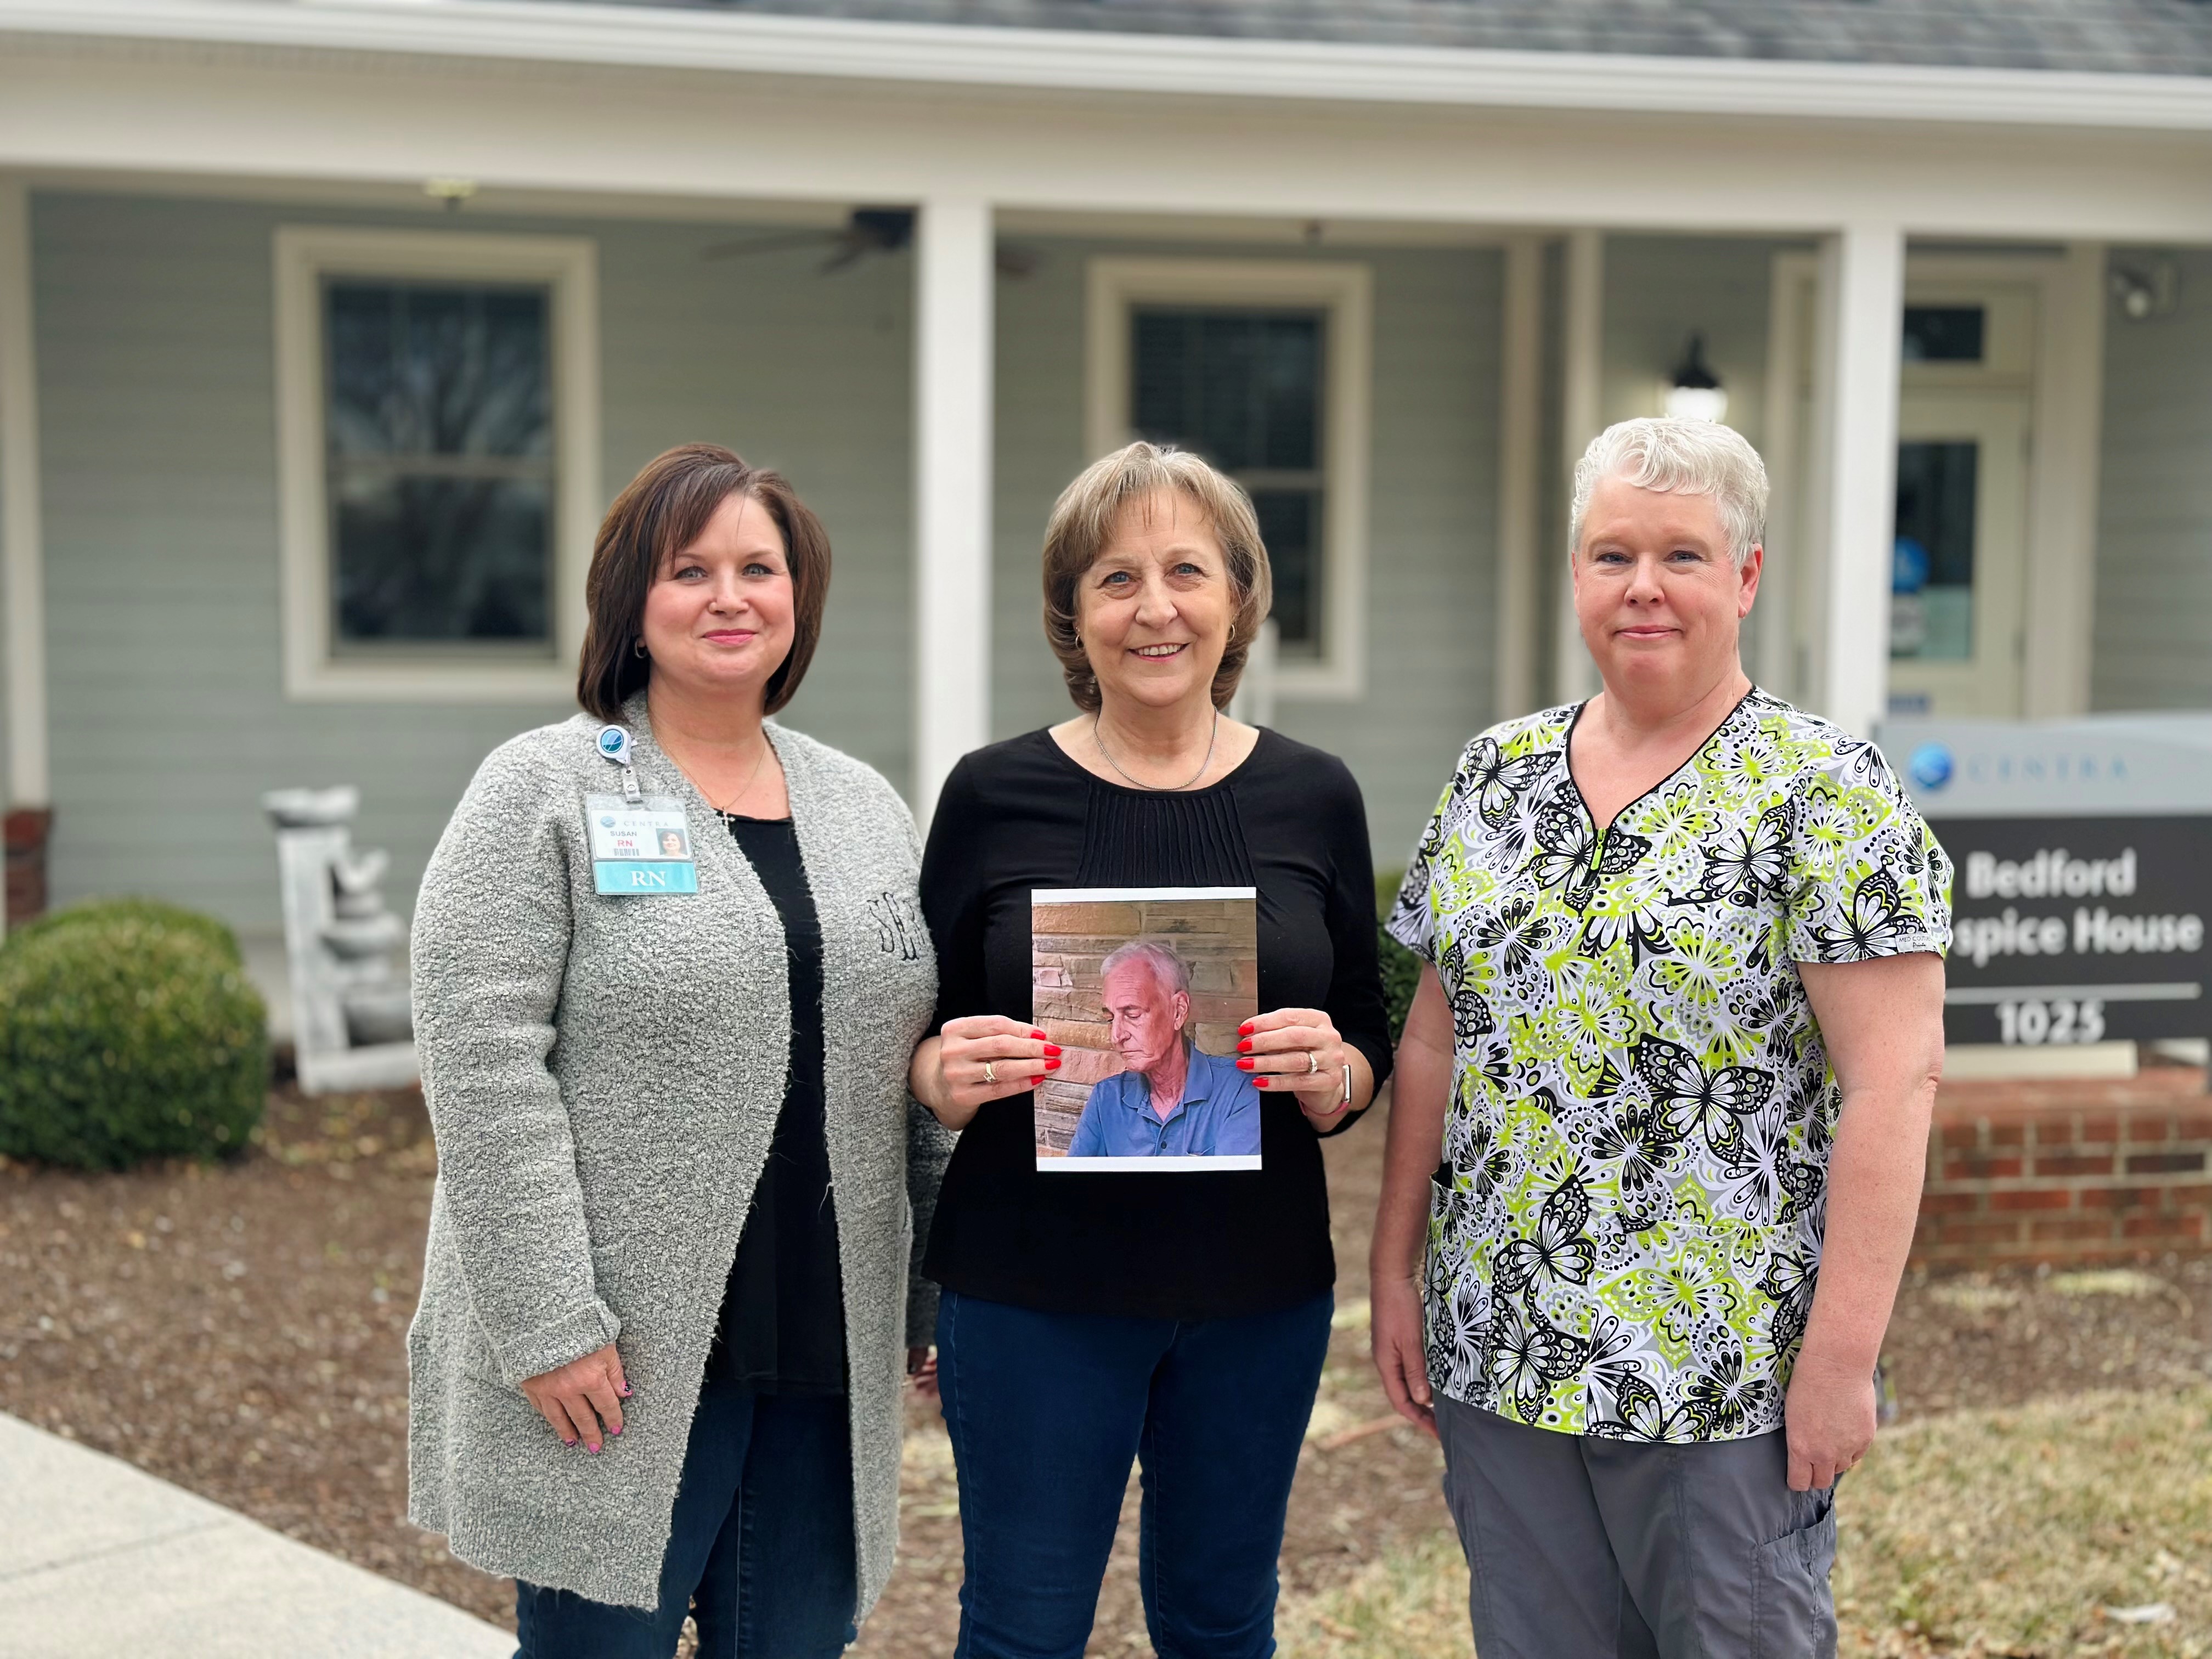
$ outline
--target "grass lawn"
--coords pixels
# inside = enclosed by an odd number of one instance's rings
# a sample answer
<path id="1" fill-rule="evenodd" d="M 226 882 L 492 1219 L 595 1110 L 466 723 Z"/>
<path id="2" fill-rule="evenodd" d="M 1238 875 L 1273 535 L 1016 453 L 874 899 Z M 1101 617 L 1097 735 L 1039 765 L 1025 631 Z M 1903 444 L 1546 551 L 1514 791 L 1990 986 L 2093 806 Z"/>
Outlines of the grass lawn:
<path id="1" fill-rule="evenodd" d="M 2098 1393 L 1996 1410 L 1951 1412 L 1889 1429 L 1842 1491 L 1837 1589 L 1843 1653 L 1906 1659 L 1936 1654 L 2047 1659 L 2081 1655 L 2212 1656 L 2212 1389 L 2171 1391 Z M 1369 1564 L 1345 1584 L 1285 1605 L 1279 1633 L 1285 1659 L 1440 1659 L 1468 1654 L 1466 1571 L 1453 1539 L 1441 1534 Z"/>

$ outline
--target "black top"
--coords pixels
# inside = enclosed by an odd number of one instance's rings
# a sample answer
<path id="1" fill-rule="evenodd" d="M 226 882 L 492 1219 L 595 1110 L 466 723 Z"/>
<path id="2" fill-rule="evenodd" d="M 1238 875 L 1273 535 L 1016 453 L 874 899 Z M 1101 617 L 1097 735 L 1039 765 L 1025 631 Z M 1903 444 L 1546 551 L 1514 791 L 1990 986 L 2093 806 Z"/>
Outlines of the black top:
<path id="1" fill-rule="evenodd" d="M 793 1023 L 786 1095 L 730 1273 L 708 1366 L 709 1375 L 736 1381 L 761 1393 L 840 1395 L 848 1390 L 839 1246 L 826 1142 L 823 1082 L 823 941 L 793 822 L 735 817 L 728 821 L 732 836 L 777 908 L 786 937 Z"/>
<path id="2" fill-rule="evenodd" d="M 1031 1018 L 1030 894 L 1033 888 L 1254 885 L 1261 1008 L 1321 1007 L 1369 1060 L 1379 1086 L 1391 1066 L 1377 963 L 1373 878 L 1363 800 L 1349 770 L 1335 757 L 1263 729 L 1253 753 L 1224 781 L 1199 791 L 1155 793 L 1120 787 L 1092 776 L 1042 730 L 972 752 L 949 775 L 935 810 L 921 874 L 921 902 L 938 949 L 939 993 L 933 1030 L 948 1019 L 985 1013 Z M 1029 1094 L 986 1103 L 959 1138 L 937 1203 L 924 1273 L 955 1292 L 1049 1310 L 1169 1318 L 1223 1317 L 1288 1307 L 1332 1287 L 1335 1273 L 1318 1138 L 1291 1097 L 1263 1096 L 1261 1171 L 1038 1175 Z"/>

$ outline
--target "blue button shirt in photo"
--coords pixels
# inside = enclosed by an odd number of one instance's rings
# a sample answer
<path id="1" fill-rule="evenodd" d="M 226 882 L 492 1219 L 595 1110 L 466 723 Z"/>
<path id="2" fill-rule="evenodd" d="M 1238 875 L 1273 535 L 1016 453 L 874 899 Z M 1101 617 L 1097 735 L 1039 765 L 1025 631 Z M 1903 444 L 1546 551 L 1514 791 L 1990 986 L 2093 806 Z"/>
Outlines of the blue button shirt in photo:
<path id="1" fill-rule="evenodd" d="M 1068 1157 L 1256 1156 L 1261 1152 L 1261 1096 L 1248 1076 L 1229 1057 L 1213 1056 L 1192 1049 L 1182 1101 L 1164 1121 L 1153 1109 L 1149 1087 L 1142 1073 L 1127 1070 L 1094 1086 L 1069 1149 Z"/>

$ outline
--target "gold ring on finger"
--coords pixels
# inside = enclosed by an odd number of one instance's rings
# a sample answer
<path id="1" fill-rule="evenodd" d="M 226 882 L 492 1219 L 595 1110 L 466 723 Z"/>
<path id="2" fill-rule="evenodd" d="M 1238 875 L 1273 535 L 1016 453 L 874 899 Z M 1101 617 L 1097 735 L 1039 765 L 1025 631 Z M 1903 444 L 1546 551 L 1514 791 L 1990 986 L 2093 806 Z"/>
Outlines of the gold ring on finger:
<path id="1" fill-rule="evenodd" d="M 993 1063 L 987 1060 L 984 1063 L 984 1072 L 986 1081 L 989 1084 L 995 1086 L 999 1081 Z"/>

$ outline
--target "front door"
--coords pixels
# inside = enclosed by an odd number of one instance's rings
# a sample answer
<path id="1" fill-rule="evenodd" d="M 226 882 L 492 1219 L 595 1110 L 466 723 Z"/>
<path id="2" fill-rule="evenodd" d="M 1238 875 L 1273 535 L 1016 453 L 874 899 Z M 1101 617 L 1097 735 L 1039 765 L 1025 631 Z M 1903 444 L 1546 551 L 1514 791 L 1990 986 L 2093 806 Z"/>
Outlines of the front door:
<path id="1" fill-rule="evenodd" d="M 1890 623 L 1890 711 L 1896 714 L 2012 718 L 2021 713 L 2029 402 L 2026 391 L 1936 391 L 1906 387 L 1901 392 Z"/>

